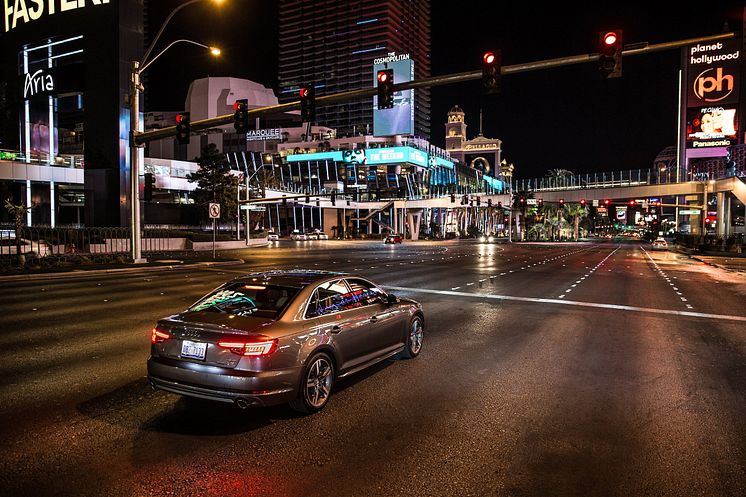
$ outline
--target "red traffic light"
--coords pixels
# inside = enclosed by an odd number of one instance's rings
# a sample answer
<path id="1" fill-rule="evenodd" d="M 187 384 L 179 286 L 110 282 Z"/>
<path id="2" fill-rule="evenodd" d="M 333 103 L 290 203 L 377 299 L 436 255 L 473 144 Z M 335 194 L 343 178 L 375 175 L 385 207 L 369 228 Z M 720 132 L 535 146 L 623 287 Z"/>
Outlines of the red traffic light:
<path id="1" fill-rule="evenodd" d="M 299 90 L 299 94 L 300 98 L 304 98 L 308 97 L 309 93 L 309 89 L 305 87 Z"/>
<path id="2" fill-rule="evenodd" d="M 635 206 L 636 204 L 637 203 L 633 200 L 631 200 L 627 203 L 631 206 Z"/>
<path id="3" fill-rule="evenodd" d="M 655 204 L 656 207 L 660 207 L 662 205 L 660 201 L 656 201 Z"/>
<path id="4" fill-rule="evenodd" d="M 233 107 L 234 111 L 236 111 L 240 109 L 242 105 L 240 102 L 236 101 L 235 103 L 234 101 Z"/>
<path id="5" fill-rule="evenodd" d="M 494 53 L 490 52 L 486 52 L 483 56 L 483 59 L 486 64 L 491 64 L 495 61 L 495 57 Z"/>
<path id="6" fill-rule="evenodd" d="M 585 206 L 586 205 L 586 201 L 585 199 L 581 199 L 580 202 L 581 206 Z"/>
<path id="7" fill-rule="evenodd" d="M 560 198 L 559 200 L 559 204 L 562 205 L 564 205 L 565 201 L 564 198 Z"/>
<path id="8" fill-rule="evenodd" d="M 603 37 L 603 40 L 606 45 L 609 46 L 613 45 L 617 42 L 618 38 L 616 33 L 612 31 L 609 31 L 611 32 L 607 32 Z"/>
<path id="9" fill-rule="evenodd" d="M 175 120 L 177 124 L 181 123 L 182 120 L 184 116 L 181 114 L 177 114 L 175 118 Z"/>
<path id="10" fill-rule="evenodd" d="M 609 199 L 605 199 L 603 203 L 604 203 L 605 207 L 606 206 L 610 205 L 610 201 Z"/>
<path id="11" fill-rule="evenodd" d="M 377 75 L 377 78 L 379 82 L 384 83 L 387 81 L 388 77 L 387 72 L 385 71 L 379 71 Z"/>

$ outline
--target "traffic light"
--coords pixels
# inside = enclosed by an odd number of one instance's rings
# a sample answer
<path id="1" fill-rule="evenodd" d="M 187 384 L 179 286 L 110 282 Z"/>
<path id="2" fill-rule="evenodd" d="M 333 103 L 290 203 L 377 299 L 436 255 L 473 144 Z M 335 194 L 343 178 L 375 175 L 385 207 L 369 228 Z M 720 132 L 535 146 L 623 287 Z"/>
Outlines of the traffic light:
<path id="1" fill-rule="evenodd" d="M 386 69 L 377 71 L 377 109 L 386 109 L 393 108 L 394 104 L 394 91 L 393 87 L 394 83 L 394 73 L 393 69 Z"/>
<path id="2" fill-rule="evenodd" d="M 628 204 L 630 207 L 634 207 L 636 204 L 637 203 L 633 200 L 630 200 L 628 203 Z"/>
<path id="3" fill-rule="evenodd" d="M 487 199 L 487 204 L 488 208 L 492 208 L 492 199 L 490 198 Z"/>
<path id="4" fill-rule="evenodd" d="M 487 52 L 483 54 L 482 69 L 482 86 L 483 94 L 488 95 L 499 93 L 501 88 L 501 71 L 502 55 L 501 50 L 497 50 L 494 52 Z"/>
<path id="5" fill-rule="evenodd" d="M 476 205 L 479 206 L 481 205 L 481 199 L 482 198 L 478 197 L 476 199 Z"/>
<path id="6" fill-rule="evenodd" d="M 655 204 L 656 207 L 661 207 L 662 204 L 661 201 L 656 201 Z"/>
<path id="7" fill-rule="evenodd" d="M 498 201 L 498 205 L 497 203 L 498 209 L 502 209 L 503 208 L 502 203 L 501 201 Z"/>
<path id="8" fill-rule="evenodd" d="M 190 113 L 186 112 L 177 114 L 175 119 L 176 123 L 176 137 L 178 144 L 184 145 L 185 144 L 189 144 L 190 140 Z"/>
<path id="9" fill-rule="evenodd" d="M 580 201 L 580 205 L 583 207 L 587 206 L 586 205 L 586 201 L 585 199 L 581 199 Z"/>
<path id="10" fill-rule="evenodd" d="M 452 193 L 450 196 L 450 199 L 451 203 L 455 203 L 456 197 L 456 195 Z"/>
<path id="11" fill-rule="evenodd" d="M 249 128 L 248 101 L 247 99 L 239 99 L 234 104 L 234 128 L 237 133 L 246 133 Z"/>
<path id="12" fill-rule="evenodd" d="M 520 197 L 519 201 L 521 206 L 523 206 L 525 203 L 526 199 L 524 197 Z"/>
<path id="13" fill-rule="evenodd" d="M 310 195 L 306 195 L 305 199 L 305 203 L 309 204 L 311 202 L 310 197 Z"/>
<path id="14" fill-rule="evenodd" d="M 314 87 L 310 85 L 302 87 L 299 91 L 300 101 L 302 122 L 308 123 L 315 121 L 315 94 Z"/>
<path id="15" fill-rule="evenodd" d="M 621 29 L 607 31 L 601 32 L 599 36 L 599 69 L 601 74 L 604 79 L 611 78 L 617 78 L 622 76 L 622 52 L 623 46 Z"/>
<path id="16" fill-rule="evenodd" d="M 560 207 L 564 207 L 565 202 L 564 198 L 560 198 L 559 201 L 559 205 Z"/>
<path id="17" fill-rule="evenodd" d="M 605 207 L 608 207 L 610 205 L 611 201 L 609 199 L 605 199 L 603 202 Z"/>
<path id="18" fill-rule="evenodd" d="M 336 195 L 335 193 L 331 193 L 330 197 L 331 205 L 334 206 L 336 205 Z"/>
<path id="19" fill-rule="evenodd" d="M 143 201 L 152 201 L 153 191 L 155 187 L 155 176 L 151 173 L 144 173 L 144 186 Z"/>
<path id="20" fill-rule="evenodd" d="M 538 201 L 538 203 L 539 207 L 543 207 L 543 203 L 544 204 L 543 198 L 539 198 Z"/>

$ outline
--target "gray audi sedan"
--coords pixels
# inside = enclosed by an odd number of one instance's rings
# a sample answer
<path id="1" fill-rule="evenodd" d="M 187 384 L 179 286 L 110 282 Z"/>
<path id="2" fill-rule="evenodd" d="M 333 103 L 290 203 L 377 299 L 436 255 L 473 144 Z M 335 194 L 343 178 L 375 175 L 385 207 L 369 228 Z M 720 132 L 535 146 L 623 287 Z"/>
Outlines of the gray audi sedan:
<path id="1" fill-rule="evenodd" d="M 182 395 L 233 403 L 242 408 L 288 403 L 296 410 L 307 413 L 315 412 L 325 407 L 335 381 L 393 356 L 412 358 L 419 354 L 423 345 L 424 317 L 420 303 L 388 294 L 367 279 L 347 274 L 315 271 L 273 271 L 251 274 L 231 280 L 211 292 L 183 312 L 160 320 L 151 333 L 151 353 L 148 362 L 148 377 L 152 387 Z"/>

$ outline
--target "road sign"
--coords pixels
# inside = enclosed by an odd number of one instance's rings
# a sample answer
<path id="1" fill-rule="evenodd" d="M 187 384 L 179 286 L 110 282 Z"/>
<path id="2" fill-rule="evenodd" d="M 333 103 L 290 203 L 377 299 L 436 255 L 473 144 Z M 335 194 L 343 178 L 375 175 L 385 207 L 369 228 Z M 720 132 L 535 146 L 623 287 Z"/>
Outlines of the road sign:
<path id="1" fill-rule="evenodd" d="M 593 199 L 592 202 L 592 206 L 594 207 L 598 207 L 599 205 L 599 200 L 595 199 Z"/>
<path id="2" fill-rule="evenodd" d="M 209 215 L 210 219 L 219 219 L 220 217 L 220 204 L 218 203 L 209 203 Z"/>
<path id="3" fill-rule="evenodd" d="M 527 205 L 537 205 L 538 201 L 537 199 L 533 198 L 528 198 L 527 201 Z"/>
<path id="4" fill-rule="evenodd" d="M 262 212 L 266 211 L 266 206 L 262 205 L 254 204 L 256 205 L 249 204 L 245 204 L 240 206 L 241 211 L 242 210 L 246 210 L 253 211 Z"/>
<path id="5" fill-rule="evenodd" d="M 697 209 L 682 209 L 680 210 L 679 211 L 679 215 L 696 215 L 701 213 L 701 211 Z"/>

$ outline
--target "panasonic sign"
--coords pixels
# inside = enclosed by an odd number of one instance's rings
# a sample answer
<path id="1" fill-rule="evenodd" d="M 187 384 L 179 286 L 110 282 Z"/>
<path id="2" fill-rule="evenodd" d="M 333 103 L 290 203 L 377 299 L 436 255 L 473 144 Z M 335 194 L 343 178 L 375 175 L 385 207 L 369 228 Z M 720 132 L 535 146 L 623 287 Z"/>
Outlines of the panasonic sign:
<path id="1" fill-rule="evenodd" d="M 54 15 L 59 12 L 64 12 L 92 6 L 102 5 L 110 3 L 110 0 L 3 0 L 4 26 L 4 30 L 6 33 L 14 29 L 21 24 L 27 24 L 38 20 L 44 16 Z"/>

